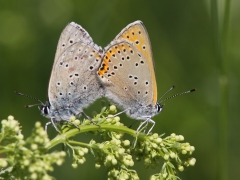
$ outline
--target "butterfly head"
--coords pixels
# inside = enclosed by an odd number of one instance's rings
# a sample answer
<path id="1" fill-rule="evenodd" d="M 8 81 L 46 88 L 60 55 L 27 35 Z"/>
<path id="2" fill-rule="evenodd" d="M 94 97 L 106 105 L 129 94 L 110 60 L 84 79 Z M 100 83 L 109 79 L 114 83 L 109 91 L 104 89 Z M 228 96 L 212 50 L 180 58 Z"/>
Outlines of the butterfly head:
<path id="1" fill-rule="evenodd" d="M 46 117 L 48 117 L 50 113 L 50 108 L 51 106 L 48 100 L 46 103 L 41 105 L 42 106 L 38 106 L 39 110 L 40 110 L 42 115 Z"/>
<path id="2" fill-rule="evenodd" d="M 164 106 L 164 104 L 161 104 L 157 102 L 155 106 L 156 110 L 157 108 L 157 113 L 159 113 L 163 110 Z"/>

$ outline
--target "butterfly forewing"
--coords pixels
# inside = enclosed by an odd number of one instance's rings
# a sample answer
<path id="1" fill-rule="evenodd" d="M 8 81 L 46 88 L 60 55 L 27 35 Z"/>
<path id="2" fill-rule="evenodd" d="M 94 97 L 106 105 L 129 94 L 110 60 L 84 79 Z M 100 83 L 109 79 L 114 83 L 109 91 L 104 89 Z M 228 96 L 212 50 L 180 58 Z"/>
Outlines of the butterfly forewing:
<path id="1" fill-rule="evenodd" d="M 117 102 L 122 102 L 118 104 L 130 105 L 135 103 L 132 101 L 134 101 L 143 105 L 147 105 L 152 104 L 153 98 L 153 93 L 151 90 L 152 83 L 149 68 L 147 61 L 141 52 L 131 43 L 127 41 L 122 40 L 120 41 L 113 41 L 111 45 L 105 48 L 105 55 L 101 66 L 98 72 L 99 75 L 109 91 L 111 92 L 111 96 Z"/>
<path id="2" fill-rule="evenodd" d="M 152 83 L 153 95 L 153 104 L 155 104 L 157 100 L 157 87 L 155 74 L 153 57 L 152 52 L 150 39 L 148 35 L 147 31 L 145 27 L 141 21 L 136 21 L 130 24 L 126 27 L 116 36 L 115 40 L 126 40 L 132 42 L 137 49 L 143 54 L 146 60 L 147 60 L 150 67 L 150 71 Z"/>
<path id="3" fill-rule="evenodd" d="M 58 44 L 48 89 L 48 93 L 49 101 L 53 109 L 69 109 L 78 111 L 82 110 L 82 108 L 87 106 L 93 101 L 100 97 L 101 92 L 99 93 L 91 93 L 94 89 L 98 90 L 101 85 L 94 71 L 98 69 L 101 62 L 101 57 L 103 53 L 102 49 L 98 46 L 93 43 L 92 39 L 86 30 L 76 23 L 73 22 L 68 24 L 62 32 Z"/>
<path id="4" fill-rule="evenodd" d="M 61 34 L 59 39 L 55 56 L 54 64 L 62 54 L 67 49 L 71 46 L 78 42 L 84 42 L 87 44 L 94 42 L 86 30 L 79 25 L 73 22 L 71 22 L 65 27 Z"/>
<path id="5" fill-rule="evenodd" d="M 80 109 L 89 105 L 93 101 L 98 98 L 101 93 L 101 85 L 96 75 L 96 70 L 98 69 L 101 62 L 102 53 L 103 53 L 102 49 L 96 45 L 92 44 L 86 44 L 83 42 L 79 42 L 68 48 L 61 56 L 60 56 L 52 70 L 52 77 L 49 86 L 49 100 L 52 106 L 56 108 L 63 108 L 72 107 L 76 109 Z"/>

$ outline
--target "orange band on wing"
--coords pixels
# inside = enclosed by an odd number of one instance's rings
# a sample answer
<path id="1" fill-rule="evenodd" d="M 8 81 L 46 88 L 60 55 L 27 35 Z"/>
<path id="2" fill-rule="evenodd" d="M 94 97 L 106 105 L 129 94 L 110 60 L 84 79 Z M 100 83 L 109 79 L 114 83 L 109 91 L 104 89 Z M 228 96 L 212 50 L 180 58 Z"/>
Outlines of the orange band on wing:
<path id="1" fill-rule="evenodd" d="M 109 50 L 105 53 L 103 61 L 101 67 L 99 69 L 98 74 L 99 76 L 103 76 L 103 74 L 107 72 L 109 70 L 109 66 L 108 63 L 112 61 L 111 60 L 110 58 L 114 56 L 115 56 L 115 55 L 117 51 L 116 49 L 119 48 L 119 45 L 115 45 L 114 47 L 116 48 L 111 47 L 110 50 Z"/>

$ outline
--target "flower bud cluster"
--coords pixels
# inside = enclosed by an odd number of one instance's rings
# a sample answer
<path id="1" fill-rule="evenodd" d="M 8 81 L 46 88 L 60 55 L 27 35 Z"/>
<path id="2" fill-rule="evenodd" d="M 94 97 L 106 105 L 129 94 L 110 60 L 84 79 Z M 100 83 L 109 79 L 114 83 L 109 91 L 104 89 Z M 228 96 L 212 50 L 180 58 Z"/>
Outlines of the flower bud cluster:
<path id="1" fill-rule="evenodd" d="M 21 133 L 21 129 L 19 125 L 18 121 L 14 120 L 14 117 L 12 116 L 8 116 L 8 118 L 6 121 L 5 119 L 1 121 L 2 128 L 1 129 L 1 136 L 8 136 L 12 138 L 11 140 L 18 139 L 23 139 L 23 135 Z"/>
<path id="2" fill-rule="evenodd" d="M 98 116 L 98 120 L 99 124 L 113 125 L 118 126 L 123 126 L 123 125 L 120 121 L 120 117 L 118 116 L 113 115 L 116 114 L 117 110 L 115 105 L 111 105 L 108 109 L 104 108 L 102 110 L 100 116 Z"/>
<path id="3" fill-rule="evenodd" d="M 114 179 L 123 180 L 139 180 L 139 178 L 136 172 L 137 171 L 131 170 L 129 170 L 125 168 L 120 169 L 120 170 L 115 168 L 111 168 L 110 170 L 109 168 L 108 175 L 108 180 L 116 180 Z"/>
<path id="4" fill-rule="evenodd" d="M 71 116 L 69 120 L 70 120 L 70 122 L 66 121 L 64 121 L 63 126 L 62 124 L 61 129 L 62 133 L 63 133 L 71 129 L 74 129 L 81 124 L 81 121 L 74 116 Z M 91 123 L 90 121 L 89 125 Z"/>
<path id="5" fill-rule="evenodd" d="M 0 167 L 5 168 L 12 167 L 13 171 L 9 173 L 2 174 L 1 176 L 9 180 L 9 176 L 14 177 L 17 179 L 38 179 L 49 180 L 53 178 L 47 174 L 49 171 L 53 171 L 53 164 L 61 165 L 66 154 L 65 152 L 53 152 L 49 154 L 46 154 L 48 146 L 50 142 L 46 133 L 40 123 L 36 122 L 34 131 L 33 131 L 31 136 L 25 140 L 23 136 L 20 131 L 19 123 L 15 120 L 13 116 L 9 116 L 7 120 L 1 120 L 2 127 L 0 135 L 1 139 L 0 144 L 0 151 L 5 153 L 5 158 L 0 158 Z"/>
<path id="6" fill-rule="evenodd" d="M 84 155 L 88 153 L 88 148 L 78 147 L 73 147 L 73 155 L 74 161 L 72 165 L 73 168 L 77 168 L 78 166 L 78 164 L 83 164 L 86 160 L 84 156 Z"/>
<path id="7" fill-rule="evenodd" d="M 164 164 L 160 173 L 152 176 L 151 179 L 165 179 L 175 175 L 176 168 L 180 171 L 184 171 L 184 167 L 194 166 L 196 159 L 189 157 L 194 152 L 195 148 L 188 143 L 181 143 L 185 138 L 181 135 L 172 134 L 169 136 L 164 138 L 156 133 L 149 136 L 143 136 L 139 135 L 138 140 L 135 147 L 132 151 L 133 154 L 136 155 L 136 159 L 139 160 L 143 159 L 146 168 L 154 168 L 161 162 L 160 159 L 163 159 L 165 163 Z"/>
<path id="8" fill-rule="evenodd" d="M 134 162 L 131 155 L 126 152 L 125 148 L 124 148 L 120 145 L 123 143 L 119 140 L 114 139 L 110 141 L 106 141 L 103 143 L 96 143 L 93 141 L 92 140 L 91 145 L 97 152 L 98 158 L 97 156 L 96 165 L 94 165 L 98 168 L 102 165 L 106 166 L 107 167 L 114 166 L 118 166 L 119 167 L 123 165 L 126 167 L 133 166 L 134 164 Z"/>

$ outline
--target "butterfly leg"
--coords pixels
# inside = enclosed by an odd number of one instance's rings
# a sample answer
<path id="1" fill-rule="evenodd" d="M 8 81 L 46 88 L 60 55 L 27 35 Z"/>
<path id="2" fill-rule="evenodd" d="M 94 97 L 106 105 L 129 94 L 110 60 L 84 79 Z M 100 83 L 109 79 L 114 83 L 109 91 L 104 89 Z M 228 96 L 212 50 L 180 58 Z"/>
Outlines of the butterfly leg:
<path id="1" fill-rule="evenodd" d="M 46 123 L 45 128 L 46 133 L 47 131 L 47 127 L 51 124 L 52 124 L 57 132 L 60 133 L 60 132 L 56 125 L 54 121 L 54 118 L 51 118 L 51 122 Z"/>
<path id="2" fill-rule="evenodd" d="M 127 111 L 129 109 L 126 109 L 114 115 L 114 117 L 115 117 Z"/>
<path id="3" fill-rule="evenodd" d="M 155 125 L 155 121 L 153 121 L 153 120 L 149 118 L 148 122 L 152 123 L 152 125 L 147 134 L 148 135 L 152 130 Z"/>
<path id="4" fill-rule="evenodd" d="M 142 122 L 141 123 L 138 128 L 137 127 L 136 133 L 138 133 L 140 129 L 141 129 L 144 124 L 148 123 L 152 123 L 153 124 L 151 128 L 149 130 L 147 134 L 148 135 L 151 131 L 155 125 L 155 121 L 153 121 L 150 117 L 146 117 L 148 118 Z"/>
<path id="5" fill-rule="evenodd" d="M 45 125 L 45 131 L 47 134 L 47 127 L 51 124 L 53 123 L 51 122 L 47 122 Z"/>
<path id="6" fill-rule="evenodd" d="M 136 120 L 134 120 L 134 122 L 129 126 L 127 127 L 130 128 L 138 121 Z"/>
<path id="7" fill-rule="evenodd" d="M 76 127 L 76 128 L 80 130 L 79 126 L 78 126 L 69 120 L 66 121 L 71 124 Z"/>
<path id="8" fill-rule="evenodd" d="M 100 125 L 93 121 L 92 118 L 91 118 L 83 111 L 82 110 L 82 114 L 94 124 L 94 125 L 99 126 L 100 126 Z"/>

